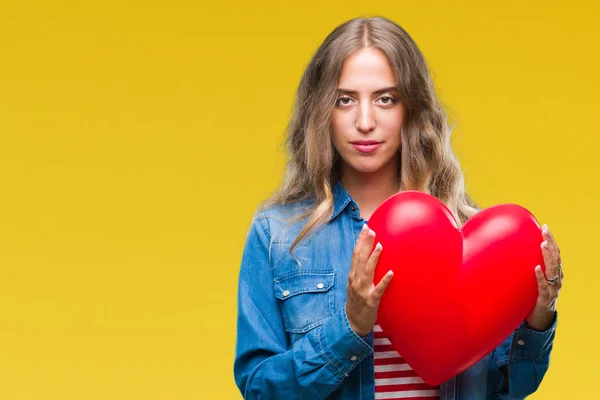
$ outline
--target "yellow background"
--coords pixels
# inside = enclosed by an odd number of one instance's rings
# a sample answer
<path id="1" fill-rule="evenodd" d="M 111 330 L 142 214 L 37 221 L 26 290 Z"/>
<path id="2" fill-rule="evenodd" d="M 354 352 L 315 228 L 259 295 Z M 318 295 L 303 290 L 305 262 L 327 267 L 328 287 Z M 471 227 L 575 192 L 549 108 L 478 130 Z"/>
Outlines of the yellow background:
<path id="1" fill-rule="evenodd" d="M 599 228 L 598 130 L 600 29 L 598 1 L 505 1 L 492 6 L 473 1 L 299 2 L 289 5 L 279 1 L 202 3 L 197 1 L 20 2 L 3 0 L 0 4 L 0 399 L 240 399 L 232 374 L 235 334 L 237 270 L 246 233 L 254 207 L 278 185 L 284 162 L 279 149 L 301 72 L 322 39 L 338 24 L 357 15 L 386 15 L 407 28 L 431 64 L 441 100 L 458 124 L 453 140 L 467 179 L 469 191 L 482 207 L 509 201 L 527 207 L 555 233 L 563 252 L 566 278 L 559 307 L 561 315 L 550 370 L 534 399 L 597 398 L 600 346 L 598 342 Z"/>

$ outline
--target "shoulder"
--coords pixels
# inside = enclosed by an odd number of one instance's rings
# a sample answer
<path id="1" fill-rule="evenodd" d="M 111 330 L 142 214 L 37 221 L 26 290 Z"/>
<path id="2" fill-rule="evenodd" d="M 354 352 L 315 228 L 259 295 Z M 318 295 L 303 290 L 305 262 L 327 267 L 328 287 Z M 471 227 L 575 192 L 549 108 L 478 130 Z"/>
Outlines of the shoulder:
<path id="1" fill-rule="evenodd" d="M 258 207 L 255 211 L 247 234 L 244 252 L 248 254 L 247 260 L 253 265 L 262 260 L 269 263 L 273 266 L 293 265 L 293 257 L 290 252 L 291 246 L 301 231 L 306 226 L 307 218 L 303 215 L 312 208 L 310 203 L 303 202 L 286 205 L 277 205 L 266 208 Z M 306 243 L 301 244 L 303 248 Z"/>
<path id="2" fill-rule="evenodd" d="M 251 229 L 259 229 L 266 237 L 271 242 L 281 242 L 290 241 L 291 232 L 299 233 L 301 229 L 305 226 L 307 219 L 306 213 L 310 211 L 314 203 L 306 199 L 305 201 L 296 202 L 291 204 L 279 204 L 265 208 L 261 207 L 257 208 L 252 218 Z"/>

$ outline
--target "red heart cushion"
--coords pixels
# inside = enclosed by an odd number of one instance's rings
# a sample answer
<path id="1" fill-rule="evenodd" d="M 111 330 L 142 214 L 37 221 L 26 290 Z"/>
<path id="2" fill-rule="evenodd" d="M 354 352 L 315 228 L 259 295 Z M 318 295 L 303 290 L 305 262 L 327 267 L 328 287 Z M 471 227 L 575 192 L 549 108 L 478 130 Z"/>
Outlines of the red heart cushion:
<path id="1" fill-rule="evenodd" d="M 394 347 L 412 368 L 430 385 L 437 385 L 451 378 L 473 365 L 496 347 L 518 327 L 535 306 L 537 296 L 536 265 L 544 265 L 540 245 L 543 239 L 540 226 L 533 215 L 523 207 L 512 204 L 497 205 L 481 211 L 475 215 L 460 229 L 450 211 L 441 201 L 425 193 L 414 191 L 403 191 L 389 198 L 374 213 L 367 224 L 377 235 L 375 243 L 379 242 L 384 246 L 373 277 L 376 284 L 389 269 L 394 270 L 394 276 L 381 300 L 378 313 L 378 322 Z"/>

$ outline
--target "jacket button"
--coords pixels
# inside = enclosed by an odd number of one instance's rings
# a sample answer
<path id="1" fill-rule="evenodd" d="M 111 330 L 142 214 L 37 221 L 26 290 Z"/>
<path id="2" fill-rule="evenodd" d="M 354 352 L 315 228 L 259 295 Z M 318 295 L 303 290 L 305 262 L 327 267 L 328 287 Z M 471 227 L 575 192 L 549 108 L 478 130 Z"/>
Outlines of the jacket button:
<path id="1" fill-rule="evenodd" d="M 284 290 L 286 291 L 283 291 L 282 295 L 285 297 L 287 297 L 290 293 L 290 291 L 288 290 Z"/>
<path id="2" fill-rule="evenodd" d="M 356 211 L 356 206 L 354 205 L 352 205 L 351 208 L 352 211 Z"/>
<path id="3" fill-rule="evenodd" d="M 324 288 L 324 284 L 323 283 L 319 283 L 318 285 L 317 283 L 317 287 L 318 289 L 322 289 Z"/>
<path id="4" fill-rule="evenodd" d="M 354 362 L 357 358 L 357 356 L 356 355 L 352 355 L 350 358 L 350 360 Z"/>
<path id="5" fill-rule="evenodd" d="M 519 340 L 517 341 L 518 345 L 522 346 L 526 343 L 522 340 Z"/>

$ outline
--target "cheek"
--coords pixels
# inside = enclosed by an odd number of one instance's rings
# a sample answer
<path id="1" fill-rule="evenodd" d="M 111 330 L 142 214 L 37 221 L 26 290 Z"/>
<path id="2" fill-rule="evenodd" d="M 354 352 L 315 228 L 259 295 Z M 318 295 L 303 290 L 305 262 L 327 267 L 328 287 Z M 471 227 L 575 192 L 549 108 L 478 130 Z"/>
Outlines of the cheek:
<path id="1" fill-rule="evenodd" d="M 332 133 L 334 142 L 340 141 L 344 136 L 346 131 L 348 130 L 347 125 L 347 119 L 344 115 L 340 113 L 334 112 L 332 115 Z"/>
<path id="2" fill-rule="evenodd" d="M 404 117 L 403 112 L 399 110 L 399 111 L 394 113 L 390 113 L 381 118 L 379 124 L 382 129 L 387 133 L 385 134 L 396 136 L 400 139 L 400 133 L 404 119 L 402 118 Z"/>

